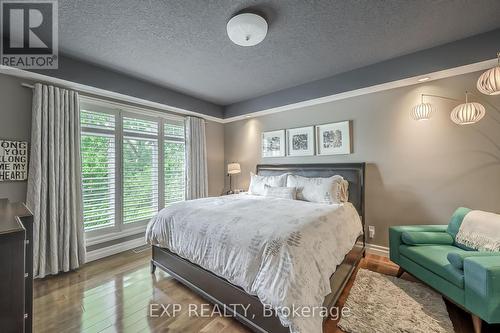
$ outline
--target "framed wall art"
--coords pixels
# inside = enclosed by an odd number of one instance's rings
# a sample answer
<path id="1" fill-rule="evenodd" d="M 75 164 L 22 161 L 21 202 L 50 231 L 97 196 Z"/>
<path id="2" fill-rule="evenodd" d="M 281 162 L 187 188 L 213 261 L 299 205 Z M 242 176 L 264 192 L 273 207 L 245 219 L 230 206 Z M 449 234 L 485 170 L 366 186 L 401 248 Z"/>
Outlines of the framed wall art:
<path id="1" fill-rule="evenodd" d="M 287 148 L 288 146 L 287 152 L 288 156 L 313 156 L 315 152 L 314 125 L 307 127 L 288 129 L 286 131 L 287 143 L 288 141 Z"/>
<path id="2" fill-rule="evenodd" d="M 28 177 L 28 141 L 23 141 L 4 139 L 0 139 L 0 182 L 15 181 L 26 181 Z"/>
<path id="3" fill-rule="evenodd" d="M 262 157 L 281 157 L 285 156 L 285 144 L 286 146 L 285 137 L 285 130 L 276 130 L 278 131 L 262 132 Z"/>
<path id="4" fill-rule="evenodd" d="M 317 143 L 317 155 L 327 155 L 348 154 L 352 153 L 352 121 L 342 121 L 344 122 L 339 122 L 321 125 L 316 126 Z"/>

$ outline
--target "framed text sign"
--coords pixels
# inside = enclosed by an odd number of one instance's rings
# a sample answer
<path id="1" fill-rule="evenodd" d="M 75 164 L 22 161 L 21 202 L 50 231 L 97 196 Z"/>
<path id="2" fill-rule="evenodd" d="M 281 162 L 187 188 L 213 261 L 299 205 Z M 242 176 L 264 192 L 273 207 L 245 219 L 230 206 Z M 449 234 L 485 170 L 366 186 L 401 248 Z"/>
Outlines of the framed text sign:
<path id="1" fill-rule="evenodd" d="M 4 139 L 0 139 L 0 182 L 9 181 L 23 181 L 27 180 L 28 174 L 28 142 Z"/>

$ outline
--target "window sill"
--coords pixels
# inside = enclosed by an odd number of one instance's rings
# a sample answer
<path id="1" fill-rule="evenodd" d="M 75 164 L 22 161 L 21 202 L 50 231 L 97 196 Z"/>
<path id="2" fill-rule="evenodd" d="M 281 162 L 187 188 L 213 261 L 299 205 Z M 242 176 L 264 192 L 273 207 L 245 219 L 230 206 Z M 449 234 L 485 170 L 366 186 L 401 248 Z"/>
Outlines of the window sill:
<path id="1" fill-rule="evenodd" d="M 106 242 L 113 240 L 118 239 L 137 234 L 146 232 L 147 224 L 142 224 L 142 225 L 135 227 L 128 228 L 124 230 L 116 232 L 109 232 L 107 233 L 103 232 L 103 234 L 94 236 L 86 236 L 86 247 Z"/>

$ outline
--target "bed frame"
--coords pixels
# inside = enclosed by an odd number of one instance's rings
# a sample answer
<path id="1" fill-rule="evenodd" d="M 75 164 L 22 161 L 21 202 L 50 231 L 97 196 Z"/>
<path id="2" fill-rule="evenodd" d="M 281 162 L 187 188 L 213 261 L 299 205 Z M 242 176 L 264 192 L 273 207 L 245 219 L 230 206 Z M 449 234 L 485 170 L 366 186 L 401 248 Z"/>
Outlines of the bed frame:
<path id="1" fill-rule="evenodd" d="M 263 305 L 256 296 L 247 294 L 243 289 L 173 253 L 168 249 L 152 246 L 151 273 L 155 272 L 157 266 L 191 289 L 199 294 L 210 302 L 226 309 L 226 313 L 230 313 L 238 320 L 255 332 L 268 333 L 288 333 L 289 329 L 281 325 L 278 317 L 274 316 L 265 317 Z M 257 165 L 257 174 L 267 176 L 287 173 L 310 177 L 329 177 L 333 175 L 342 175 L 349 183 L 349 200 L 356 208 L 361 217 L 364 231 L 365 229 L 364 198 L 365 186 L 365 163 L 343 163 L 339 164 L 297 164 L 275 165 Z M 365 255 L 365 233 L 357 239 L 354 246 L 330 278 L 332 292 L 326 296 L 323 306 L 334 307 L 344 288 L 360 260 Z M 250 305 L 245 314 L 241 307 L 224 306 L 238 304 Z"/>

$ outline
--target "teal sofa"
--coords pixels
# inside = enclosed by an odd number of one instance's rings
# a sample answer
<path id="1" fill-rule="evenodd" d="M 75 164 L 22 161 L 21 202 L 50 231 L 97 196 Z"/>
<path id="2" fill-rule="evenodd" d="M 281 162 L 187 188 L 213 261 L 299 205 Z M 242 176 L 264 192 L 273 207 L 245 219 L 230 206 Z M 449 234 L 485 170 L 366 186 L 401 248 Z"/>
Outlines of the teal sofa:
<path id="1" fill-rule="evenodd" d="M 453 215 L 448 225 L 427 225 L 397 226 L 389 228 L 390 254 L 390 259 L 400 266 L 399 276 L 405 271 L 411 274 L 442 294 L 450 300 L 471 313 L 476 331 L 481 331 L 481 319 L 490 324 L 500 323 L 500 252 L 481 252 L 473 250 L 455 242 L 455 238 L 463 218 L 470 210 L 466 208 L 459 208 Z"/>

